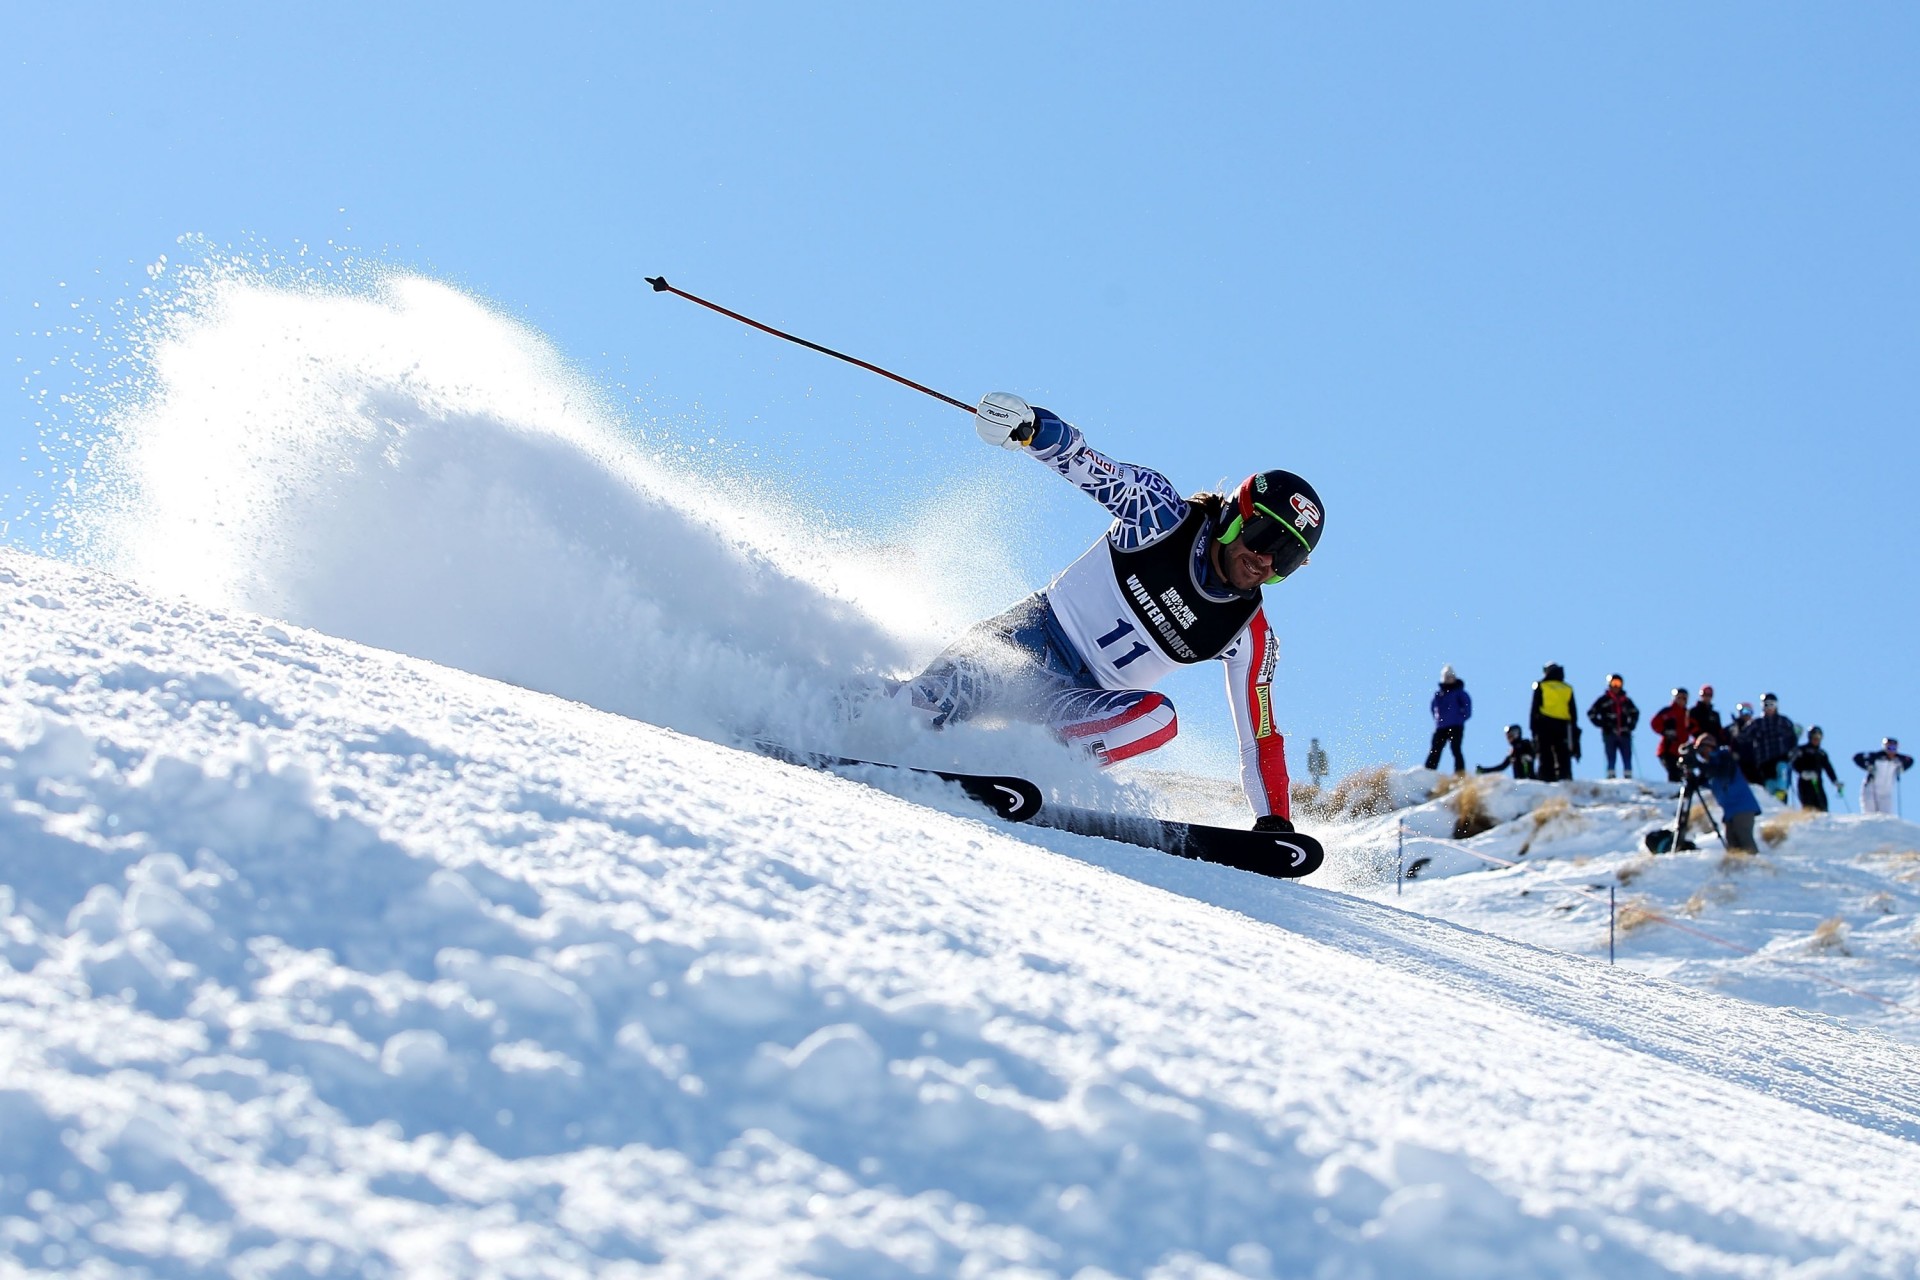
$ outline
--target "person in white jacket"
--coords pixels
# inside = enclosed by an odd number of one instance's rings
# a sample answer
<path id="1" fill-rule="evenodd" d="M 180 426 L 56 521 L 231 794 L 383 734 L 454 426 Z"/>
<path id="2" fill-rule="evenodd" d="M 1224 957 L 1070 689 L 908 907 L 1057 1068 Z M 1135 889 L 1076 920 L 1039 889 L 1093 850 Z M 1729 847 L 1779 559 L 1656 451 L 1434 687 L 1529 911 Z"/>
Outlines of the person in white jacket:
<path id="1" fill-rule="evenodd" d="M 1861 787 L 1860 801 L 1862 813 L 1897 814 L 1899 809 L 1899 783 L 1901 776 L 1915 764 L 1913 758 L 1898 752 L 1898 740 L 1890 737 L 1883 740 L 1881 751 L 1871 753 L 1857 753 L 1853 758 L 1856 765 L 1867 772 Z"/>
<path id="2" fill-rule="evenodd" d="M 978 406 L 976 426 L 984 441 L 1033 456 L 1102 504 L 1115 518 L 1105 535 L 1039 592 L 972 628 L 899 691 L 937 727 L 989 714 L 1038 721 L 1107 764 L 1136 757 L 1172 741 L 1178 730 L 1173 704 L 1151 687 L 1180 666 L 1218 659 L 1226 665 L 1227 692 L 1241 746 L 1243 787 L 1260 830 L 1292 831 L 1285 740 L 1276 723 L 1269 692 L 1278 652 L 1261 593 L 1305 565 L 1321 534 L 1325 517 L 1317 492 L 1301 477 L 1280 469 L 1255 473 L 1230 493 L 1183 497 L 1164 474 L 1111 459 L 1090 448 L 1075 426 L 1008 393 L 991 393 Z"/>

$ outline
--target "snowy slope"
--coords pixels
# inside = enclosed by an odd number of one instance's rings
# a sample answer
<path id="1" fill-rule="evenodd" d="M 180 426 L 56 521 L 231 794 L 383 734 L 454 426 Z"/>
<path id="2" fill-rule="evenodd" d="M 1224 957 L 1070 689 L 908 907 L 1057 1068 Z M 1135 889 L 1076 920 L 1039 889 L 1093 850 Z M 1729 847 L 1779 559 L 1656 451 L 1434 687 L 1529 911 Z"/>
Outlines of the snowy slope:
<path id="1" fill-rule="evenodd" d="M 1703 817 L 1690 822 L 1697 849 L 1654 857 L 1644 850 L 1647 831 L 1672 828 L 1679 788 L 1663 781 L 1579 781 L 1558 785 L 1485 776 L 1461 788 L 1429 770 L 1391 774 L 1388 788 L 1400 807 L 1334 827 L 1343 856 L 1339 880 L 1352 888 L 1403 907 L 1554 949 L 1605 959 L 1611 944 L 1621 965 L 1757 1000 L 1843 1016 L 1920 1045 L 1920 826 L 1885 815 L 1815 814 L 1762 797 L 1759 855 L 1729 855 Z M 1494 825 L 1460 842 L 1451 839 L 1464 802 Z M 1395 887 L 1396 864 L 1402 852 L 1415 877 Z M 1610 906 L 1622 926 L 1609 933 Z"/>
<path id="2" fill-rule="evenodd" d="M 939 788 L 901 799 L 562 700 L 259 618 L 158 597 L 101 574 L 1 551 L 0 558 L 0 1246 L 0 1267 L 29 1274 L 1520 1276 L 1904 1276 L 1920 1272 L 1920 1065 L 1907 1045 L 1833 1020 L 1721 997 L 1306 884 L 1281 884 L 1058 833 L 999 827 Z"/>

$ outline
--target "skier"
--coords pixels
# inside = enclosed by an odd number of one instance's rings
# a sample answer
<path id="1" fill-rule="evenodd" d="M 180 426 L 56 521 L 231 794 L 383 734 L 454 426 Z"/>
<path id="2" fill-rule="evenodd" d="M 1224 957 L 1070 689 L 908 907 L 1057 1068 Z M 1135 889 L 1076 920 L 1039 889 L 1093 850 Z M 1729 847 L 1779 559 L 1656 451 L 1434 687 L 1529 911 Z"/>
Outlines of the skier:
<path id="1" fill-rule="evenodd" d="M 1472 713 L 1471 697 L 1449 663 L 1442 668 L 1439 688 L 1430 701 L 1430 711 L 1435 725 L 1425 769 L 1437 769 L 1444 745 L 1450 744 L 1456 773 L 1465 773 L 1462 743 L 1464 725 Z"/>
<path id="2" fill-rule="evenodd" d="M 1606 689 L 1589 708 L 1587 714 L 1589 721 L 1601 730 L 1607 765 L 1606 778 L 1621 776 L 1632 777 L 1632 732 L 1638 725 L 1639 710 L 1633 700 L 1625 694 L 1623 677 L 1616 673 L 1609 676 Z M 1616 773 L 1616 756 L 1619 762 L 1619 774 Z"/>
<path id="3" fill-rule="evenodd" d="M 1683 771 L 1680 760 L 1682 749 L 1691 742 L 1692 732 L 1688 706 L 1688 697 L 1685 688 L 1674 688 L 1671 693 L 1671 703 L 1654 714 L 1650 721 L 1650 728 L 1660 736 L 1660 745 L 1657 750 L 1657 757 L 1666 769 L 1669 781 L 1677 783 L 1683 781 Z"/>
<path id="4" fill-rule="evenodd" d="M 1797 795 L 1802 807 L 1825 812 L 1829 807 L 1822 776 L 1832 780 L 1843 796 L 1845 787 L 1839 780 L 1828 755 L 1822 747 L 1823 731 L 1818 725 L 1807 730 L 1806 742 L 1794 751 L 1790 764 L 1797 778 Z"/>
<path id="5" fill-rule="evenodd" d="M 1252 474 L 1229 495 L 1203 494 L 1185 499 L 1165 476 L 1145 467 L 1113 461 L 1088 446 L 1078 428 L 1012 394 L 995 392 L 983 398 L 976 412 L 976 430 L 990 444 L 1029 454 L 1081 488 L 1116 517 L 1106 534 L 1040 591 L 973 628 L 897 692 L 939 727 L 989 713 L 1036 720 L 1108 764 L 1143 755 L 1173 739 L 1177 731 L 1175 708 L 1153 685 L 1178 667 L 1218 658 L 1226 664 L 1228 696 L 1240 742 L 1242 783 L 1260 831 L 1292 831 L 1284 738 L 1274 721 L 1269 693 L 1278 647 L 1263 609 L 1262 587 L 1277 584 L 1306 564 L 1323 531 L 1324 511 L 1315 489 L 1294 473 L 1278 469 Z"/>
<path id="6" fill-rule="evenodd" d="M 1535 749 L 1533 743 L 1524 737 L 1521 725 L 1511 724 L 1504 730 L 1509 749 L 1508 755 L 1496 765 L 1476 767 L 1476 773 L 1482 775 L 1502 772 L 1511 769 L 1515 779 L 1532 779 L 1535 775 Z"/>
<path id="7" fill-rule="evenodd" d="M 1538 759 L 1538 778 L 1543 781 L 1561 781 L 1571 777 L 1571 759 L 1578 759 L 1573 689 L 1564 681 L 1564 668 L 1555 662 L 1544 667 L 1542 680 L 1533 684 L 1530 718 Z"/>
<path id="8" fill-rule="evenodd" d="M 1328 758 L 1317 737 L 1310 740 L 1310 747 L 1307 757 L 1308 770 L 1314 787 L 1319 788 L 1329 771 Z"/>
<path id="9" fill-rule="evenodd" d="M 1900 753 L 1897 738 L 1884 738 L 1881 751 L 1873 753 L 1857 753 L 1853 758 L 1855 764 L 1867 772 L 1861 787 L 1860 805 L 1862 813 L 1896 814 L 1898 810 L 1898 786 L 1901 776 L 1914 765 L 1913 758 Z"/>

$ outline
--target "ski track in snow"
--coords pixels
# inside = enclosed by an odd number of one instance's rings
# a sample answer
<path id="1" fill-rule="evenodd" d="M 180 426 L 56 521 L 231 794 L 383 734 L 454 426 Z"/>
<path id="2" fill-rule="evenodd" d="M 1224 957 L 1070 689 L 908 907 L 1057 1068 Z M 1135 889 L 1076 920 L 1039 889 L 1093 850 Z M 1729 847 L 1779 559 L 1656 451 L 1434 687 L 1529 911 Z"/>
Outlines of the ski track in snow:
<path id="1" fill-rule="evenodd" d="M 901 783 L 908 800 L 582 706 L 248 614 L 161 597 L 103 574 L 0 551 L 0 1207 L 0 1260 L 17 1274 L 380 1275 L 1912 1276 L 1920 1267 L 1920 1067 L 1910 1046 L 1830 1018 L 1730 999 L 1306 884 L 1282 884 L 1079 837 L 999 826 L 942 786 Z"/>

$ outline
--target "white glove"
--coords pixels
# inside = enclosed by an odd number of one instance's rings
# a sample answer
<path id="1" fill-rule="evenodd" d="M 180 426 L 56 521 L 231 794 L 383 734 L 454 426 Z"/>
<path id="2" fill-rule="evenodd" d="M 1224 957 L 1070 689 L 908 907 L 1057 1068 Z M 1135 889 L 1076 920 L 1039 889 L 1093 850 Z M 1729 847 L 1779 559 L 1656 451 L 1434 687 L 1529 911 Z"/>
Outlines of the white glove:
<path id="1" fill-rule="evenodd" d="M 1036 418 L 1032 408 L 1021 398 L 1009 393 L 993 392 L 983 397 L 976 411 L 976 431 L 987 444 L 1013 449 L 1025 448 L 1035 432 Z"/>

